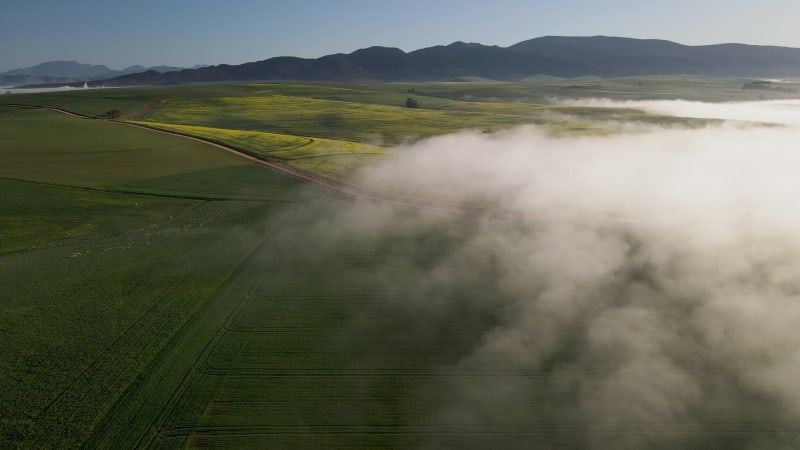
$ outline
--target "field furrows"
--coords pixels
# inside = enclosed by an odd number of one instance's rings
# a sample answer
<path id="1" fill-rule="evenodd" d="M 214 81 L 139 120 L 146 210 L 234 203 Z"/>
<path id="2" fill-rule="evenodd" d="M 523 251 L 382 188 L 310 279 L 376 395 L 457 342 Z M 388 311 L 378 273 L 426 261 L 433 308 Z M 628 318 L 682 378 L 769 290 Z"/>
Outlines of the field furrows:
<path id="1" fill-rule="evenodd" d="M 267 237 L 260 244 L 229 278 L 226 286 L 215 295 L 213 300 L 216 306 L 208 309 L 193 319 L 191 325 L 197 330 L 190 334 L 185 332 L 173 345 L 173 349 L 188 346 L 195 349 L 185 360 L 186 369 L 173 368 L 174 373 L 184 370 L 177 385 L 159 411 L 154 421 L 149 424 L 148 429 L 139 439 L 137 446 L 157 446 L 159 439 L 163 436 L 167 421 L 174 415 L 174 409 L 182 407 L 186 401 L 184 397 L 191 394 L 190 389 L 205 365 L 208 358 L 224 335 L 226 328 L 252 297 L 254 292 L 260 284 L 268 281 L 272 267 L 278 260 L 274 253 L 276 249 L 275 242 Z M 188 358 L 193 358 L 190 364 Z"/>
<path id="2" fill-rule="evenodd" d="M 402 302 L 403 298 L 390 298 L 376 292 L 374 283 L 347 283 L 346 279 L 381 255 L 366 253 L 343 257 L 323 275 L 292 255 L 293 248 L 284 241 L 264 246 L 262 251 L 281 261 L 280 267 L 255 257 L 253 264 L 262 264 L 261 275 L 246 288 L 236 291 L 238 305 L 225 322 L 221 331 L 196 362 L 182 389 L 173 394 L 172 406 L 151 446 L 157 448 L 184 445 L 198 447 L 234 445 L 245 448 L 281 445 L 305 447 L 311 445 L 336 446 L 337 436 L 346 436 L 341 445 L 357 446 L 377 444 L 403 436 L 412 439 L 417 429 L 412 418 L 423 415 L 432 402 L 454 401 L 453 392 L 442 392 L 424 396 L 410 393 L 421 386 L 433 386 L 448 373 L 426 365 L 439 359 L 439 349 L 426 349 L 413 340 L 386 349 L 369 344 L 374 332 L 387 333 L 392 329 L 373 329 L 359 318 L 375 304 L 387 301 Z M 450 340 L 473 339 L 479 329 L 445 331 L 438 344 L 445 348 Z M 498 373 L 468 373 L 468 376 L 497 376 L 524 382 L 524 377 Z M 305 231 L 302 239 L 312 247 L 323 241 Z M 400 335 L 407 331 L 394 324 Z M 445 426 L 443 432 L 453 432 Z"/>
<path id="3" fill-rule="evenodd" d="M 248 261 L 258 251 L 258 247 L 228 278 L 204 308 L 198 311 L 171 340 L 163 349 L 161 357 L 154 360 L 154 365 L 149 369 L 144 383 L 128 393 L 124 403 L 118 405 L 119 414 L 125 416 L 136 426 L 131 429 L 115 429 L 116 433 L 124 433 L 122 440 L 118 437 L 111 437 L 105 442 L 136 442 L 136 446 L 145 445 L 157 435 L 158 428 L 185 388 L 196 368 L 197 361 L 201 360 L 212 344 L 224 322 L 235 310 L 239 303 L 235 302 L 229 303 L 223 298 L 225 293 L 238 288 L 237 281 L 241 284 L 241 276 L 248 268 Z M 135 423 L 136 417 L 140 414 L 154 418 L 147 423 Z"/>
<path id="4" fill-rule="evenodd" d="M 165 223 L 128 230 L 116 235 L 64 242 L 62 247 L 45 247 L 38 250 L 4 256 L 0 281 L 14 280 L 17 273 L 28 273 L 32 278 L 31 290 L 14 290 L 12 296 L 4 298 L 6 323 L 13 324 L 18 320 L 28 320 L 29 330 L 17 327 L 7 349 L 14 349 L 27 342 L 27 354 L 10 353 L 11 363 L 0 372 L 6 383 L 22 396 L 11 403 L 6 391 L 0 395 L 4 432 L 25 434 L 21 442 L 49 448 L 56 440 L 63 445 L 80 443 L 83 436 L 102 415 L 96 406 L 115 398 L 130 380 L 130 376 L 142 370 L 142 364 L 157 348 L 175 324 L 183 319 L 185 311 L 197 308 L 196 298 L 203 296 L 204 284 L 187 289 L 196 274 L 179 269 L 188 262 L 183 254 L 166 255 L 161 248 L 193 240 L 202 223 L 220 213 L 189 207 Z M 209 262 L 225 257 L 228 250 L 221 242 L 208 241 L 202 252 L 194 252 L 193 257 Z M 60 334 L 59 345 L 38 347 L 37 342 L 45 336 Z M 36 325 L 42 317 L 51 317 L 53 321 L 44 329 L 38 331 Z M 81 294 L 92 294 L 95 301 L 73 304 Z M 120 251 L 137 261 L 134 265 L 119 262 Z M 67 435 L 54 435 L 46 430 L 71 430 Z M 31 308 L 41 309 L 35 321 L 29 317 Z M 34 392 L 24 390 L 30 383 L 40 387 Z M 59 364 L 64 358 L 81 364 Z M 45 270 L 48 277 L 36 276 Z M 23 425 L 29 420 L 37 426 Z M 205 270 L 199 264 L 195 270 Z"/>

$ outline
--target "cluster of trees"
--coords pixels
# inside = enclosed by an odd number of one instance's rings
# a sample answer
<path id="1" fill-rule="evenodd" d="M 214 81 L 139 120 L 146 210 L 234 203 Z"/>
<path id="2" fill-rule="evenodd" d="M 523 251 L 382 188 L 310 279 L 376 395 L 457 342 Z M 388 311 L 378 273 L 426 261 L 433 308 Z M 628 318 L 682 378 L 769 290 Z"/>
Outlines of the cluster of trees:
<path id="1" fill-rule="evenodd" d="M 408 97 L 405 102 L 405 107 L 410 108 L 418 108 L 419 106 L 418 101 L 413 97 Z M 407 93 L 411 94 L 415 94 L 416 93 L 415 88 L 409 88 L 408 90 L 407 88 Z"/>

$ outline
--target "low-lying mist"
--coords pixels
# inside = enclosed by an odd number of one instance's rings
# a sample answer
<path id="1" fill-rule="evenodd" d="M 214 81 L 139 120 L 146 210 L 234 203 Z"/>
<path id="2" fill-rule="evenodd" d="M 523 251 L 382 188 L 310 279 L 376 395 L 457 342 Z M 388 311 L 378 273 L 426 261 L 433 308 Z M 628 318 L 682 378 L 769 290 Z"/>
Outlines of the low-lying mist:
<path id="1" fill-rule="evenodd" d="M 363 364 L 392 369 L 394 355 L 414 355 L 414 369 L 437 376 L 419 377 L 406 394 L 425 407 L 408 413 L 424 437 L 424 448 L 563 448 L 618 449 L 691 448 L 750 449 L 800 447 L 800 176 L 800 101 L 710 105 L 684 102 L 619 103 L 591 101 L 604 106 L 636 107 L 664 114 L 733 120 L 701 129 L 629 127 L 627 132 L 603 137 L 554 137 L 534 126 L 492 134 L 464 132 L 398 147 L 384 161 L 359 173 L 358 183 L 391 195 L 440 199 L 501 214 L 458 214 L 359 201 L 342 208 L 306 205 L 292 213 L 334 238 L 308 247 L 307 264 L 334 264 L 339 253 L 379 252 L 377 261 L 348 275 L 373 280 L 383 299 L 357 313 L 352 328 L 353 341 L 371 343 Z M 770 122 L 780 126 L 757 126 L 737 121 Z"/>

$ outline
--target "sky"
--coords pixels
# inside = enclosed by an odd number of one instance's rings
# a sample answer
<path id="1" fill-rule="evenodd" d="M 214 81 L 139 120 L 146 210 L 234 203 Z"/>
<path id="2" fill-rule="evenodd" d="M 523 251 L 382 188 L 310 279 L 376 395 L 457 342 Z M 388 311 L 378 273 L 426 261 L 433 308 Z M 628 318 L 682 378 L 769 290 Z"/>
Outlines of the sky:
<path id="1" fill-rule="evenodd" d="M 673 0 L 669 2 L 646 2 L 639 0 L 566 0 L 554 1 L 506 0 L 466 0 L 454 1 L 422 0 L 392 1 L 358 0 L 323 1 L 319 0 L 267 1 L 243 0 L 159 0 L 118 1 L 82 0 L 70 3 L 62 0 L 3 0 L 0 4 L 0 72 L 54 60 L 76 60 L 82 63 L 103 64 L 116 69 L 138 64 L 148 66 L 165 65 L 189 67 L 198 64 L 237 64 L 280 56 L 317 57 L 333 53 L 345 53 L 375 45 L 398 47 L 405 51 L 462 41 L 504 46 L 544 35 L 581 36 L 602 35 L 666 39 L 690 45 L 732 42 L 800 47 L 800 30 L 796 26 L 800 5 L 797 0 Z"/>

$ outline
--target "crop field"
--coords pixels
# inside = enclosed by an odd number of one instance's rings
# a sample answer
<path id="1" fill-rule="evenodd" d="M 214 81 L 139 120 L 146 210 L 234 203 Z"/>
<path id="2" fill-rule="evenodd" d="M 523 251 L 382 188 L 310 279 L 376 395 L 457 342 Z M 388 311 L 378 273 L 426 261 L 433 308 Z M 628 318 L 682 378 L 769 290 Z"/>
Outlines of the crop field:
<path id="1" fill-rule="evenodd" d="M 627 120 L 661 123 L 670 120 L 634 109 L 561 106 L 546 99 L 585 95 L 630 98 L 744 99 L 759 93 L 741 91 L 742 79 L 688 80 L 651 77 L 613 80 L 538 78 L 517 83 L 474 82 L 361 85 L 266 83 L 235 85 L 108 89 L 0 96 L 0 381 L 0 448 L 450 448 L 468 445 L 480 448 L 521 448 L 533 438 L 556 448 L 582 448 L 573 431 L 584 425 L 572 417 L 553 419 L 548 413 L 565 395 L 564 387 L 549 376 L 570 351 L 554 354 L 539 367 L 514 370 L 461 364 L 502 318 L 481 299 L 501 297 L 495 260 L 485 257 L 477 275 L 450 289 L 420 285 L 421 278 L 447 277 L 434 269 L 446 263 L 458 268 L 464 236 L 499 219 L 433 212 L 423 220 L 415 207 L 396 207 L 390 216 L 384 204 L 347 198 L 203 142 L 137 126 L 142 125 L 222 143 L 267 157 L 310 174 L 347 182 L 353 173 L 395 151 L 398 144 L 466 129 L 491 132 L 524 124 L 539 124 L 557 134 L 605 134 L 604 121 Z M 523 387 L 530 397 L 508 399 L 504 409 L 480 418 L 441 409 L 470 397 L 469 386 L 488 386 L 499 396 Z M 735 445 L 737 433 L 729 424 L 674 423 L 670 432 L 695 437 L 699 447 L 707 433 L 717 433 Z M 91 119 L 45 109 L 20 108 L 13 104 L 58 108 L 94 117 L 115 109 L 123 114 L 119 121 Z M 447 315 L 417 315 L 435 302 L 448 305 Z M 337 222 L 338 211 L 357 209 L 356 221 Z M 377 233 L 363 223 L 392 224 L 392 231 Z M 603 424 L 589 432 L 602 437 L 616 424 Z M 402 107 L 409 95 L 419 100 L 419 108 Z"/>
<path id="2" fill-rule="evenodd" d="M 431 236 L 447 235 L 438 229 L 417 230 L 388 242 L 342 242 L 329 230 L 304 226 L 309 217 L 279 217 L 270 222 L 272 233 L 257 247 L 240 274 L 214 300 L 223 310 L 210 309 L 196 319 L 207 326 L 187 335 L 177 348 L 196 359 L 180 360 L 180 355 L 166 360 L 156 374 L 178 372 L 168 366 L 184 363 L 186 373 L 181 380 L 167 380 L 180 386 L 168 398 L 157 388 L 132 396 L 117 407 L 133 421 L 138 417 L 156 417 L 141 436 L 142 429 L 113 429 L 92 441 L 92 445 L 108 446 L 121 441 L 154 448 L 192 447 L 229 448 L 319 448 L 418 447 L 421 433 L 427 437 L 464 432 L 452 423 L 421 424 L 425 411 L 451 393 L 419 396 L 418 386 L 434 386 L 445 373 L 436 366 L 452 361 L 466 341 L 477 340 L 484 324 L 458 316 L 433 339 L 426 337 L 423 324 L 409 324 L 404 317 L 383 317 L 375 313 L 378 304 L 410 300 L 385 293 L 374 279 L 354 276 L 359 270 L 368 271 L 389 255 L 401 256 L 407 239 L 424 239 L 429 242 L 427 257 L 434 261 L 447 245 L 456 245 L 457 240 Z M 496 377 L 504 374 L 461 371 L 460 376 Z M 322 247 L 332 252 L 323 251 L 316 262 L 311 255 Z M 475 429 L 468 432 L 478 437 L 487 430 Z"/>
<path id="3" fill-rule="evenodd" d="M 105 187 L 138 179 L 159 177 L 194 171 L 230 167 L 244 164 L 240 158 L 209 150 L 207 146 L 175 137 L 142 132 L 126 126 L 110 126 L 106 123 L 87 119 L 78 119 L 46 110 L 21 110 L 4 115 L 0 124 L 0 156 L 3 160 L 0 176 L 11 178 L 20 177 L 28 180 L 64 184 L 75 184 L 88 187 Z M 109 145 L 111 141 L 125 144 Z"/>
<path id="4" fill-rule="evenodd" d="M 203 309 L 209 298 L 223 285 L 250 250 L 251 243 L 230 230 L 255 222 L 272 208 L 285 202 L 298 182 L 202 144 L 120 125 L 70 117 L 46 111 L 8 110 L 1 115 L 3 171 L 0 186 L 0 274 L 3 346 L 0 352 L 0 448 L 78 447 L 91 435 L 117 399 L 136 382 L 195 313 Z M 228 178 L 238 181 L 231 187 L 223 182 Z"/>
<path id="5" fill-rule="evenodd" d="M 183 99 L 167 100 L 147 118 L 151 121 L 229 129 L 234 128 L 257 131 L 369 143 L 393 145 L 405 140 L 473 128 L 492 128 L 530 123 L 531 118 L 511 115 L 451 112 L 423 109 L 415 109 L 369 104 L 315 99 L 311 98 L 275 95 L 262 97 L 224 97 L 212 99 L 187 100 Z"/>
<path id="6" fill-rule="evenodd" d="M 765 96 L 764 92 L 741 89 L 747 79 L 703 79 L 664 77 L 644 77 L 605 80 L 541 78 L 512 83 L 489 82 L 401 83 L 358 85 L 271 83 L 145 88 L 118 88 L 36 94 L 22 94 L 0 97 L 0 108 L 5 102 L 60 108 L 92 116 L 100 116 L 111 110 L 120 111 L 122 120 L 141 121 L 150 125 L 218 141 L 284 160 L 288 165 L 331 178 L 344 180 L 361 167 L 377 159 L 374 154 L 383 153 L 385 148 L 426 137 L 466 130 L 490 132 L 525 124 L 544 126 L 557 134 L 605 134 L 607 121 L 630 121 L 686 124 L 685 119 L 649 114 L 636 109 L 566 106 L 551 102 L 556 98 L 603 97 L 617 99 L 664 99 L 679 98 L 709 101 L 750 100 Z M 407 97 L 418 100 L 419 108 L 403 108 Z M 310 140 L 316 145 L 302 146 Z"/>
<path id="7" fill-rule="evenodd" d="M 254 131 L 247 131 L 153 122 L 135 122 L 156 128 L 204 138 L 284 161 L 288 165 L 331 178 L 345 181 L 354 171 L 384 154 L 386 150 L 380 146 L 354 142 L 320 138 L 313 138 Z"/>

